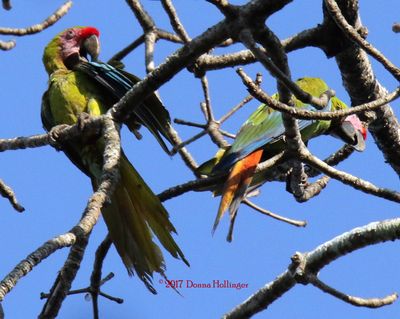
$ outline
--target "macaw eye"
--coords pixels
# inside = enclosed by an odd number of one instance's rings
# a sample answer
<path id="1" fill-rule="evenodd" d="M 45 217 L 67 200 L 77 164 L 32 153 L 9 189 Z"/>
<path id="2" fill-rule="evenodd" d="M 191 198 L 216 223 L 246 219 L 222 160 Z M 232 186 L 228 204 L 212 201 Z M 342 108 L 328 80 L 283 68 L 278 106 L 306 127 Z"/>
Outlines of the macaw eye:
<path id="1" fill-rule="evenodd" d="M 71 29 L 72 30 L 68 30 L 66 34 L 66 39 L 69 39 L 67 40 L 72 39 L 75 35 L 75 31 Z"/>

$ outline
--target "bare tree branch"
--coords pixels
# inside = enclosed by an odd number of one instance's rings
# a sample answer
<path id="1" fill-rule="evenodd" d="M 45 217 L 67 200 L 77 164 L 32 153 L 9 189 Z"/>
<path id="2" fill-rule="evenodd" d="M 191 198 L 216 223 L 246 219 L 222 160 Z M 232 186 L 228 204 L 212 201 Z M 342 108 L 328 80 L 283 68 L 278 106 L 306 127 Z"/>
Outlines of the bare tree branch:
<path id="1" fill-rule="evenodd" d="M 72 1 L 67 1 L 50 16 L 40 24 L 33 25 L 29 27 L 16 29 L 14 28 L 8 28 L 0 27 L 0 34 L 5 35 L 9 35 L 22 36 L 34 34 L 40 32 L 56 23 L 59 20 L 66 14 L 67 14 L 72 5 Z M 4 7 L 4 1 L 3 4 Z"/>
<path id="2" fill-rule="evenodd" d="M 259 206 L 247 199 L 246 199 L 242 202 L 246 205 L 261 213 L 270 217 L 289 224 L 299 227 L 304 227 L 308 224 L 307 223 L 306 221 L 300 221 L 291 219 L 278 215 L 263 208 Z"/>
<path id="3" fill-rule="evenodd" d="M 16 46 L 16 42 L 13 40 L 9 40 L 11 41 L 0 41 L 0 50 L 7 51 L 12 49 Z"/>
<path id="4" fill-rule="evenodd" d="M 290 115 L 297 119 L 308 119 L 329 120 L 337 118 L 345 117 L 352 114 L 357 114 L 376 109 L 396 99 L 400 96 L 400 88 L 398 88 L 394 91 L 376 100 L 346 109 L 328 112 L 314 111 L 291 107 L 280 102 L 270 96 L 266 93 L 257 85 L 250 78 L 240 67 L 237 72 L 252 95 L 261 102 L 266 104 L 273 109 Z"/>
<path id="5" fill-rule="evenodd" d="M 400 69 L 398 68 L 390 61 L 378 50 L 374 47 L 367 41 L 361 37 L 357 31 L 347 22 L 345 17 L 342 14 L 340 9 L 335 0 L 324 0 L 324 2 L 334 20 L 350 39 L 355 42 L 359 45 L 368 53 L 384 66 L 384 68 L 390 72 L 399 82 L 400 78 Z"/>
<path id="6" fill-rule="evenodd" d="M 341 300 L 354 306 L 363 307 L 373 308 L 377 308 L 392 304 L 397 300 L 399 294 L 394 293 L 383 298 L 372 298 L 366 299 L 358 297 L 351 296 L 343 293 L 329 286 L 323 282 L 315 275 L 310 275 L 308 278 L 309 283 L 318 288 L 324 292 L 329 294 Z"/>
<path id="7" fill-rule="evenodd" d="M 265 309 L 272 303 L 292 288 L 298 283 L 308 283 L 310 274 L 316 274 L 323 268 L 335 260 L 358 249 L 383 242 L 400 239 L 400 219 L 393 219 L 380 222 L 374 222 L 362 227 L 356 228 L 337 237 L 317 247 L 313 250 L 304 254 L 297 253 L 294 257 L 292 263 L 288 268 L 274 280 L 263 287 L 238 306 L 223 316 L 224 319 L 249 318 L 253 315 Z M 398 297 L 393 294 L 384 301 L 388 303 Z"/>
<path id="8" fill-rule="evenodd" d="M 42 318 L 56 317 L 77 273 L 78 272 L 91 231 L 99 218 L 100 212 L 105 202 L 109 200 L 119 179 L 120 140 L 119 133 L 120 128 L 109 115 L 102 116 L 103 122 L 102 136 L 103 136 L 105 145 L 103 157 L 103 166 L 98 188 L 89 201 L 79 225 L 74 227 L 73 232 L 76 233 L 77 239 L 71 249 L 70 253 L 51 290 L 50 296 L 45 304 L 39 317 Z"/>
<path id="9" fill-rule="evenodd" d="M 380 188 L 369 182 L 342 171 L 340 171 L 328 165 L 316 157 L 311 154 L 308 150 L 301 150 L 300 156 L 302 160 L 329 176 L 335 179 L 340 181 L 345 184 L 369 194 L 389 200 L 395 202 L 400 202 L 400 193 L 395 191 L 390 190 L 385 188 Z"/>
<path id="10" fill-rule="evenodd" d="M 171 0 L 161 0 L 164 9 L 168 15 L 170 20 L 171 25 L 176 33 L 184 42 L 188 42 L 191 40 L 185 29 L 182 24 L 172 3 Z"/>
<path id="11" fill-rule="evenodd" d="M 19 212 L 23 212 L 25 209 L 24 207 L 19 204 L 16 198 L 14 191 L 8 186 L 0 179 L 0 195 L 9 200 L 10 203 L 15 210 Z"/>

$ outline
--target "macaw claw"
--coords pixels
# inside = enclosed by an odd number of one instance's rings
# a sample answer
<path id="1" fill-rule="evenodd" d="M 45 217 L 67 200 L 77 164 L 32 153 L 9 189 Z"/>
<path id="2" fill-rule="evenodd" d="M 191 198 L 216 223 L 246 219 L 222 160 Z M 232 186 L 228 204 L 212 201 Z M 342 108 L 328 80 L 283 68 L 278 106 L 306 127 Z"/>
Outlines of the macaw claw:
<path id="1" fill-rule="evenodd" d="M 49 140 L 49 144 L 53 147 L 58 151 L 62 150 L 62 143 L 60 143 L 60 133 L 70 125 L 62 124 L 54 127 L 49 131 L 48 136 Z"/>
<path id="2" fill-rule="evenodd" d="M 85 112 L 81 112 L 78 117 L 77 120 L 77 125 L 79 130 L 82 131 L 83 131 L 86 125 L 86 124 L 91 117 L 90 114 L 89 114 Z"/>

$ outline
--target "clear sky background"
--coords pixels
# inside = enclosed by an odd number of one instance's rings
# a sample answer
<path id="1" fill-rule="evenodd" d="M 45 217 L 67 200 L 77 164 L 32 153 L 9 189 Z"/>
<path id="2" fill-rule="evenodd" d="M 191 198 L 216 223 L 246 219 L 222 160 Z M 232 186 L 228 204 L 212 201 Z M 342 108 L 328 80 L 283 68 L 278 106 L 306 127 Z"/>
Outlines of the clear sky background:
<path id="1" fill-rule="evenodd" d="M 180 261 L 166 255 L 168 278 L 205 284 L 217 279 L 248 284 L 246 290 L 181 288 L 182 297 L 159 283 L 160 277 L 153 279 L 158 296 L 150 294 L 139 279 L 129 277 L 113 247 L 106 258 L 103 273 L 115 272 L 116 277 L 103 287 L 104 291 L 126 301 L 121 305 L 100 298 L 101 318 L 218 318 L 285 270 L 290 262 L 290 256 L 296 251 L 308 251 L 342 233 L 374 221 L 398 217 L 399 205 L 354 190 L 333 180 L 321 195 L 304 204 L 298 204 L 286 191 L 283 183 L 269 183 L 263 186 L 261 195 L 254 201 L 271 211 L 293 218 L 308 221 L 308 227 L 299 229 L 271 219 L 242 206 L 237 217 L 234 242 L 230 244 L 225 241 L 228 225 L 227 217 L 223 219 L 214 237 L 210 233 L 220 199 L 213 198 L 209 192 L 189 193 L 165 203 L 179 234 L 176 239 L 191 264 L 190 269 Z M 26 210 L 22 215 L 14 212 L 7 201 L 0 198 L 1 241 L 0 274 L 1 279 L 21 260 L 47 240 L 68 230 L 77 223 L 92 191 L 89 179 L 70 163 L 66 156 L 50 147 L 0 153 L 0 177 L 13 188 Z M 94 25 L 101 31 L 102 59 L 106 60 L 141 34 L 142 30 L 124 1 L 76 1 L 70 12 L 54 26 L 39 34 L 17 39 L 17 47 L 10 52 L 0 52 L 0 97 L 0 139 L 43 133 L 40 117 L 40 97 L 47 87 L 47 76 L 41 62 L 43 48 L 54 35 L 65 28 L 77 25 Z M 395 242 L 367 248 L 335 261 L 321 272 L 321 278 L 332 286 L 346 293 L 363 297 L 382 297 L 400 289 L 398 269 L 400 264 L 399 243 Z M 255 318 L 394 318 L 400 314 L 400 303 L 374 310 L 353 307 L 319 291 L 315 287 L 298 285 Z M 144 139 L 139 142 L 124 130 L 122 138 L 125 152 L 155 192 L 192 179 L 192 175 L 177 155 L 170 159 L 144 129 Z M 40 292 L 48 292 L 68 252 L 65 248 L 54 254 L 38 266 L 7 295 L 3 305 L 7 318 L 36 318 L 44 302 L 39 299 Z M 392 24 L 400 19 L 400 3 L 395 0 L 378 1 L 360 1 L 362 20 L 369 30 L 369 40 L 399 66 L 400 35 L 391 31 Z M 172 117 L 203 122 L 199 104 L 203 99 L 199 81 L 186 71 L 182 72 L 160 89 L 160 94 Z M 320 50 L 311 48 L 290 53 L 289 60 L 293 78 L 308 76 L 323 77 L 340 98 L 349 103 L 334 59 L 327 60 Z M 398 177 L 384 161 L 383 157 L 370 136 L 365 153 L 356 153 L 338 167 L 383 187 L 399 189 Z M 268 26 L 281 37 L 285 38 L 322 21 L 321 0 L 295 1 L 268 20 Z M 218 118 L 248 94 L 233 69 L 208 73 L 213 105 Z M 198 0 L 176 0 L 174 4 L 191 38 L 199 35 L 208 27 L 222 19 L 220 12 L 211 4 Z M 12 11 L 0 11 L 1 26 L 22 27 L 40 22 L 63 2 L 46 0 L 39 3 L 32 1 L 14 1 Z M 94 230 L 80 271 L 72 288 L 87 287 L 90 276 L 95 250 L 106 234 L 105 223 L 101 219 Z M 58 318 L 90 318 L 92 314 L 91 303 L 85 301 L 83 294 L 67 297 Z M 310 143 L 311 151 L 323 157 L 340 147 L 341 143 L 325 135 Z M 157 22 L 159 27 L 171 30 L 168 19 L 159 1 L 142 0 L 143 4 Z M 213 156 L 217 148 L 205 138 L 189 147 L 199 163 Z M 142 46 L 124 60 L 127 70 L 143 77 L 145 73 Z M 253 101 L 223 127 L 234 133 L 259 103 Z M 264 74 L 263 88 L 272 94 L 276 90 L 275 81 L 259 64 L 243 68 L 253 76 L 259 71 Z M 157 44 L 155 57 L 157 64 L 179 47 L 161 42 Z M 374 69 L 379 79 L 390 91 L 398 84 L 374 61 Z M 184 139 L 198 132 L 195 128 L 176 127 Z M 234 45 L 235 50 L 242 49 L 242 45 Z M 392 104 L 396 111 L 399 101 Z"/>

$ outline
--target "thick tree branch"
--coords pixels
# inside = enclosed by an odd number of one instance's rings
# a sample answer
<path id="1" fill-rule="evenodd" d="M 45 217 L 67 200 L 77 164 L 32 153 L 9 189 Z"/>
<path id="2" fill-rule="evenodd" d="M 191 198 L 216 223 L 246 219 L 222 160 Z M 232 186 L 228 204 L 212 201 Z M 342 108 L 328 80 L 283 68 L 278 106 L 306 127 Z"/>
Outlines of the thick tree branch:
<path id="1" fill-rule="evenodd" d="M 383 65 L 385 69 L 389 71 L 399 82 L 400 80 L 400 69 L 398 68 L 390 61 L 378 50 L 374 47 L 367 41 L 361 37 L 359 33 L 347 22 L 335 0 L 324 0 L 325 5 L 328 9 L 332 17 L 339 27 L 345 32 L 346 36 L 356 43 L 379 62 Z"/>
<path id="2" fill-rule="evenodd" d="M 317 247 L 313 250 L 307 253 L 303 254 L 298 253 L 294 256 L 292 264 L 281 274 L 274 280 L 263 287 L 238 306 L 222 317 L 225 319 L 238 319 L 249 318 L 255 314 L 265 309 L 276 300 L 292 288 L 298 283 L 307 283 L 307 276 L 318 273 L 324 267 L 335 260 L 358 249 L 383 242 L 400 239 L 400 219 L 393 219 L 380 222 L 374 222 L 362 227 L 356 228 L 337 237 Z M 392 300 L 396 298 L 394 294 L 388 297 Z"/>
<path id="3" fill-rule="evenodd" d="M 352 100 L 352 104 L 356 105 L 375 100 L 386 95 L 387 91 L 379 82 L 376 78 L 367 55 L 357 44 L 351 43 L 344 47 L 337 44 L 337 41 L 333 40 L 325 43 L 331 50 L 337 52 L 335 57 L 341 73 L 344 84 Z M 361 118 L 369 123 L 369 130 L 374 138 L 377 145 L 382 152 L 386 160 L 398 175 L 400 174 L 400 126 L 396 117 L 393 111 L 389 105 L 385 105 L 372 112 L 366 112 Z M 358 15 L 358 1 L 351 0 L 341 0 L 337 2 L 347 21 L 357 30 L 362 28 L 361 22 Z M 324 25 L 326 25 L 325 34 L 340 34 L 339 30 L 329 14 L 324 14 Z M 341 48 L 338 53 L 337 48 Z"/>
<path id="4" fill-rule="evenodd" d="M 73 244 L 69 255 L 54 284 L 49 297 L 39 317 L 42 318 L 56 317 L 61 306 L 71 287 L 72 283 L 80 266 L 90 233 L 99 218 L 100 212 L 105 202 L 109 200 L 119 179 L 120 140 L 119 133 L 119 127 L 108 114 L 102 117 L 103 123 L 102 135 L 105 143 L 105 147 L 103 157 L 103 169 L 98 188 L 95 193 L 91 197 L 80 222 L 72 231 L 77 237 L 76 243 Z"/>

